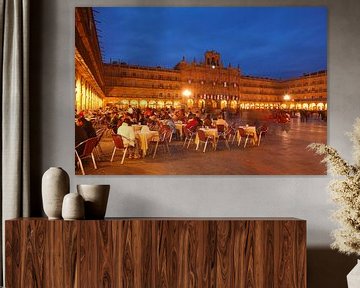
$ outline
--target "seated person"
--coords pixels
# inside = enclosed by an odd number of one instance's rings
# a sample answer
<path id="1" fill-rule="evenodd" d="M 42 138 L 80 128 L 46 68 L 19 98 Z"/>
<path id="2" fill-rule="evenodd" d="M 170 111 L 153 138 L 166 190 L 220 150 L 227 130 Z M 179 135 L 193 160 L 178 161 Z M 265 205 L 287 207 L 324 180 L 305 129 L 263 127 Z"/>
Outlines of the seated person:
<path id="1" fill-rule="evenodd" d="M 205 119 L 203 121 L 204 126 L 207 127 L 211 127 L 212 125 L 212 120 L 210 116 L 210 114 L 207 114 Z"/>
<path id="2" fill-rule="evenodd" d="M 152 115 L 154 116 L 150 116 L 150 118 L 148 120 L 147 125 L 151 131 L 158 131 L 160 126 L 159 125 L 158 120 L 157 122 L 156 116 Z"/>
<path id="3" fill-rule="evenodd" d="M 114 131 L 115 134 L 117 130 L 118 120 L 119 122 L 119 117 L 118 113 L 114 112 L 113 111 L 112 116 L 109 124 L 110 128 Z"/>
<path id="4" fill-rule="evenodd" d="M 96 137 L 96 131 L 93 126 L 91 122 L 87 120 L 86 119 L 85 117 L 81 117 L 77 119 L 77 125 L 81 127 L 85 130 L 88 139 L 89 138 Z"/>
<path id="5" fill-rule="evenodd" d="M 172 133 L 176 133 L 176 126 L 174 120 L 169 116 L 171 115 L 166 115 L 165 118 L 164 125 L 168 125 L 170 128 Z"/>
<path id="6" fill-rule="evenodd" d="M 228 124 L 226 121 L 226 120 L 223 119 L 222 115 L 219 115 L 219 116 L 215 123 L 217 124 L 215 125 L 224 125 L 226 129 L 227 128 L 228 128 L 229 125 Z"/>
<path id="7" fill-rule="evenodd" d="M 135 133 L 133 127 L 130 126 L 131 122 L 129 118 L 125 118 L 121 125 L 117 130 L 117 134 L 122 136 L 123 142 L 125 147 L 128 147 L 129 151 L 129 158 L 138 158 L 140 157 L 138 151 L 138 145 L 136 145 Z"/>
<path id="8" fill-rule="evenodd" d="M 82 127 L 77 124 L 78 122 L 77 120 L 77 122 L 75 125 L 75 147 L 82 142 L 88 139 L 88 137 L 86 132 Z M 86 144 L 83 144 L 76 148 L 78 154 L 81 155 L 82 155 L 85 145 Z"/>
<path id="9" fill-rule="evenodd" d="M 198 126 L 202 126 L 203 125 L 203 121 L 201 120 L 200 115 L 201 114 L 197 113 L 195 115 L 195 119 L 197 120 L 198 124 Z"/>
<path id="10" fill-rule="evenodd" d="M 185 127 L 191 131 L 193 131 L 193 132 L 197 130 L 198 126 L 200 126 L 200 124 L 197 119 L 194 115 L 191 115 L 190 118 L 187 123 Z"/>

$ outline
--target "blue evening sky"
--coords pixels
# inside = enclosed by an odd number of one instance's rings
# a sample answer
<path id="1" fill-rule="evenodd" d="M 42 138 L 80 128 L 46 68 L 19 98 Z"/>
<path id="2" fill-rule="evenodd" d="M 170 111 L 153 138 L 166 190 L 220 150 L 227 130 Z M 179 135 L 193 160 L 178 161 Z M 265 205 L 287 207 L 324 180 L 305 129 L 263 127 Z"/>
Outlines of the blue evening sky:
<path id="1" fill-rule="evenodd" d="M 97 13 L 94 13 L 99 31 L 101 45 L 103 49 L 103 60 L 108 63 L 110 59 L 131 64 L 150 66 L 174 67 L 185 55 L 186 61 L 203 61 L 205 50 L 215 50 L 221 54 L 223 64 L 227 66 L 230 62 L 233 67 L 239 65 L 243 74 L 285 79 L 300 76 L 305 73 L 327 69 L 327 7 L 94 7 Z"/>

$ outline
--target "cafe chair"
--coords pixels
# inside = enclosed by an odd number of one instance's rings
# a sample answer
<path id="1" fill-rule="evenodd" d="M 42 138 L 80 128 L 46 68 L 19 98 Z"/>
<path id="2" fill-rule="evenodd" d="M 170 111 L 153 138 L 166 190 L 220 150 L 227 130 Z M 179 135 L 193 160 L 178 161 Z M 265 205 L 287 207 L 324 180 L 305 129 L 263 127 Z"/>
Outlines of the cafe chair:
<path id="1" fill-rule="evenodd" d="M 97 144 L 98 138 L 96 137 L 92 137 L 78 144 L 75 148 L 75 154 L 77 159 L 77 163 L 79 164 L 81 169 L 82 175 L 85 175 L 85 173 L 83 165 L 82 160 L 91 157 L 95 169 L 97 169 L 97 167 L 94 155 L 94 150 Z"/>
<path id="2" fill-rule="evenodd" d="M 164 130 L 169 130 L 171 132 L 169 140 L 170 143 L 172 141 L 173 133 L 173 131 L 172 131 L 170 126 L 165 124 L 165 126 L 164 124 L 161 128 L 162 130 L 166 129 Z"/>
<path id="3" fill-rule="evenodd" d="M 165 150 L 169 153 L 170 153 L 169 144 L 171 137 L 172 131 L 169 129 L 163 129 L 158 133 L 160 134 L 159 137 L 156 142 L 154 151 L 153 156 L 154 159 L 157 152 L 157 150 L 159 145 L 164 145 Z"/>
<path id="4" fill-rule="evenodd" d="M 225 129 L 225 125 L 217 125 L 218 137 L 218 139 L 224 139 L 226 146 L 230 151 L 230 147 L 228 141 L 227 134 L 227 130 Z"/>
<path id="5" fill-rule="evenodd" d="M 114 157 L 117 150 L 122 150 L 123 152 L 122 161 L 121 159 L 121 164 L 123 164 L 125 159 L 128 148 L 128 147 L 124 145 L 123 140 L 121 135 L 115 134 L 113 132 L 112 137 L 114 145 L 114 147 L 112 155 L 110 162 L 113 162 Z"/>
<path id="6" fill-rule="evenodd" d="M 240 127 L 239 129 L 238 127 L 239 138 L 238 142 L 238 146 L 240 146 L 241 140 L 243 138 L 245 138 L 244 148 L 245 148 L 247 144 L 249 139 L 254 139 L 254 135 L 251 134 L 246 132 L 245 129 L 244 129 Z"/>
<path id="7" fill-rule="evenodd" d="M 96 154 L 98 162 L 99 160 L 100 162 L 100 155 L 104 154 L 103 153 L 102 149 L 100 145 L 100 142 L 106 130 L 106 128 L 101 128 L 97 130 L 96 131 L 96 136 L 98 140 L 95 147 L 94 153 Z"/>
<path id="8" fill-rule="evenodd" d="M 259 130 L 258 143 L 258 147 L 260 144 L 261 138 L 265 136 L 266 135 L 268 131 L 268 127 L 264 125 L 263 125 L 261 126 L 260 126 Z"/>
<path id="9" fill-rule="evenodd" d="M 225 125 L 216 125 L 216 126 L 218 133 L 219 137 L 225 137 L 225 132 L 226 128 L 225 130 Z"/>
<path id="10" fill-rule="evenodd" d="M 207 136 L 203 130 L 199 129 L 197 132 L 198 138 L 199 141 L 197 145 L 196 150 L 198 150 L 200 143 L 204 143 L 203 153 L 207 152 L 206 151 L 207 146 L 209 142 L 212 143 L 214 151 L 215 149 L 216 151 L 216 140 L 214 136 L 210 135 Z"/>
<path id="11" fill-rule="evenodd" d="M 183 129 L 183 134 L 185 137 L 185 139 L 183 145 L 183 149 L 186 145 L 187 143 L 187 147 L 188 149 L 192 141 L 194 141 L 196 134 L 197 133 L 193 132 L 184 126 Z"/>
<path id="12" fill-rule="evenodd" d="M 229 143 L 230 141 L 232 145 L 233 143 L 234 145 L 234 143 L 236 139 L 236 129 L 234 128 L 235 127 L 229 126 L 226 132 L 226 137 Z"/>

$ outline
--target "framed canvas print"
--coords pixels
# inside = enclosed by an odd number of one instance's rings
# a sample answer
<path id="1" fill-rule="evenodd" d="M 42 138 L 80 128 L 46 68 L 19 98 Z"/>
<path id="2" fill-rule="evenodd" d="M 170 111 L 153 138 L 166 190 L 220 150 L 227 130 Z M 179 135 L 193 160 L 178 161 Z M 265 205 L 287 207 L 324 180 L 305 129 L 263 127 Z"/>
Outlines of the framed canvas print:
<path id="1" fill-rule="evenodd" d="M 284 7 L 76 7 L 75 12 L 75 145 L 76 174 L 81 175 L 317 175 L 326 174 L 326 168 L 307 146 L 312 142 L 327 143 L 327 7 Z"/>

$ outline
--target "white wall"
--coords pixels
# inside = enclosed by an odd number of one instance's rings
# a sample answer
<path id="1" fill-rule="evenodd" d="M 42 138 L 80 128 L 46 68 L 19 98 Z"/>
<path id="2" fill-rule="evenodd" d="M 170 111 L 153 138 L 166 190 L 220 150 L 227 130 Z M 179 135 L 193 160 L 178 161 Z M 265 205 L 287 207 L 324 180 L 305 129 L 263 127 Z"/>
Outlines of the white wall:
<path id="1" fill-rule="evenodd" d="M 74 134 L 73 130 L 74 88 L 74 7 L 103 5 L 110 6 L 129 4 L 136 5 L 155 3 L 165 4 L 183 3 L 186 7 L 196 3 L 217 4 L 217 1 L 156 1 L 116 1 L 44 0 L 39 2 L 33 1 L 32 16 L 41 18 L 33 19 L 32 38 L 33 55 L 31 71 L 33 108 L 32 115 L 33 139 L 40 138 L 33 144 L 32 160 L 38 163 L 33 174 L 35 183 L 49 166 L 60 166 L 66 169 L 71 176 L 71 189 L 75 190 L 76 184 L 85 183 L 102 183 L 111 184 L 111 193 L 107 216 L 288 216 L 303 218 L 308 221 L 308 247 L 327 246 L 330 242 L 329 232 L 335 225 L 328 219 L 332 207 L 326 189 L 330 176 L 286 176 L 282 177 L 276 176 L 135 176 L 74 176 Z M 334 1 L 242 1 L 221 1 L 221 5 L 323 5 L 328 6 L 329 25 L 328 58 L 328 97 L 329 101 L 328 142 L 340 150 L 348 160 L 351 156 L 351 144 L 344 135 L 345 131 L 350 131 L 353 121 L 360 113 L 360 1 L 352 0 Z"/>

